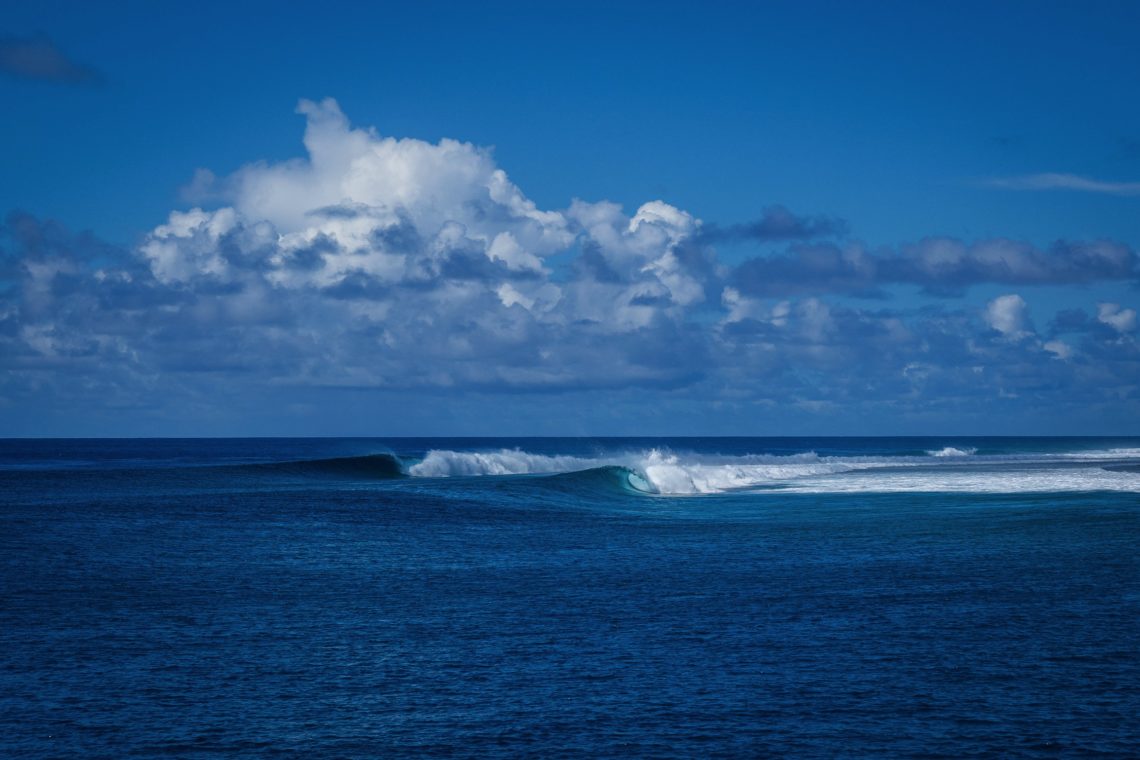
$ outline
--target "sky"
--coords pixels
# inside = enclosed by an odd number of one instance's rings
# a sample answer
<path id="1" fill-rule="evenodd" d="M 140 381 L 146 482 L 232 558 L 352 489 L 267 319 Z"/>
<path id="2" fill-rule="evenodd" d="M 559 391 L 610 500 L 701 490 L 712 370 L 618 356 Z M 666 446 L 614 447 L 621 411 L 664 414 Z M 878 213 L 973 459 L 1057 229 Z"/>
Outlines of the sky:
<path id="1" fill-rule="evenodd" d="M 0 4 L 0 436 L 365 435 L 1134 435 L 1140 433 L 1140 97 L 1139 5 L 1132 3 L 437 3 L 20 3 Z"/>

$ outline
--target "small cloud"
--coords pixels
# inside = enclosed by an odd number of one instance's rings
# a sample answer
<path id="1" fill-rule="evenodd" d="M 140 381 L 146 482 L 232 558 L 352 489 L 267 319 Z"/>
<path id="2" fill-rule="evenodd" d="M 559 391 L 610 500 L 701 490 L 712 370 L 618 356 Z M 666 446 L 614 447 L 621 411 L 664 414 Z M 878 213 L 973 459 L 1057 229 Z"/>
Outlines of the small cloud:
<path id="1" fill-rule="evenodd" d="M 1104 181 L 1072 174 L 1058 173 L 1040 173 L 1019 176 L 989 179 L 985 184 L 1004 189 L 1037 191 L 1044 190 L 1067 190 L 1125 196 L 1140 195 L 1140 182 L 1118 182 Z"/>
<path id="2" fill-rule="evenodd" d="M 96 85 L 102 82 L 102 77 L 95 69 L 72 61 L 46 35 L 38 34 L 30 37 L 0 37 L 0 71 L 21 79 L 68 84 Z"/>
<path id="3" fill-rule="evenodd" d="M 1106 302 L 1098 304 L 1098 312 L 1097 319 L 1102 323 L 1110 326 L 1122 333 L 1130 332 L 1136 329 L 1137 321 L 1137 315 L 1135 310 L 1122 308 L 1119 304 Z"/>
<path id="4" fill-rule="evenodd" d="M 1043 346 L 1044 350 L 1054 355 L 1054 358 L 1064 361 L 1072 358 L 1074 352 L 1071 346 L 1064 342 L 1059 340 L 1044 342 Z"/>
<path id="5" fill-rule="evenodd" d="M 1026 329 L 1027 321 L 1027 304 L 1018 294 L 1007 294 L 996 298 L 988 303 L 984 313 L 985 322 L 992 328 L 1010 340 L 1017 340 L 1029 334 Z"/>

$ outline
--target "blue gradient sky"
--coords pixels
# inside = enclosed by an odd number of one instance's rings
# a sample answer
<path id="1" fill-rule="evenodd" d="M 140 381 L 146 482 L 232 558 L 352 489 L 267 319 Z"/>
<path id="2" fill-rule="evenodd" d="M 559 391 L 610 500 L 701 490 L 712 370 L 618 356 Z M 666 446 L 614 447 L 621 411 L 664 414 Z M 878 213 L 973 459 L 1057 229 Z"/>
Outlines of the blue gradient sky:
<path id="1" fill-rule="evenodd" d="M 9 215 L 1 233 L 0 434 L 486 434 L 1135 433 L 1140 410 L 1135 249 L 1140 239 L 1140 51 L 1134 40 L 1140 9 L 1135 3 L 981 3 L 573 4 L 115 4 L 6 2 L 0 32 L 0 140 L 0 211 Z M 563 221 L 528 222 L 486 196 L 480 177 L 452 209 L 422 199 L 404 208 L 383 187 L 433 188 L 445 169 L 388 177 L 392 165 L 371 165 L 373 194 L 327 196 L 374 210 L 369 266 L 338 225 L 254 210 L 275 179 L 239 189 L 251 166 L 308 160 L 297 103 L 334 98 L 344 128 L 328 139 L 352 142 L 353 128 L 435 144 L 445 137 L 467 143 L 539 210 L 563 215 Z M 161 270 L 151 254 L 172 214 L 197 207 L 207 214 L 237 209 L 221 235 L 179 238 L 177 256 L 206 270 Z M 271 272 L 299 249 L 289 233 L 327 238 L 303 277 Z M 619 204 L 622 213 L 593 232 L 575 201 Z M 530 264 L 491 251 L 492 239 L 507 232 L 536 258 Z M 692 221 L 648 219 L 637 210 L 659 200 Z M 960 246 L 957 268 L 938 268 L 934 240 Z M 462 246 L 439 253 L 448 221 L 467 229 Z M 391 247 L 397 218 L 418 242 Z M 191 182 L 200 168 L 219 178 L 210 188 Z M 546 243 L 525 243 L 544 224 Z"/>

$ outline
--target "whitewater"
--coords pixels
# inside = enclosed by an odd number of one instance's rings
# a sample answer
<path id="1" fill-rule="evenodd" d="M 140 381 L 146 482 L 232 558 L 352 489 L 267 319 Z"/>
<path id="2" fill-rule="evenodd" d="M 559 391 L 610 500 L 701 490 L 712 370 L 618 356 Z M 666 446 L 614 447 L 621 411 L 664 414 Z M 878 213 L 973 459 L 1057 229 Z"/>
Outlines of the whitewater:
<path id="1" fill-rule="evenodd" d="M 723 455 L 653 448 L 640 451 L 620 451 L 588 457 L 529 452 L 519 448 L 482 451 L 430 450 L 421 460 L 406 466 L 408 476 L 426 478 L 533 475 L 578 472 L 616 466 L 627 472 L 631 489 L 659 495 L 702 495 L 736 491 L 822 493 L 866 492 L 871 493 L 923 492 L 1008 493 L 1103 491 L 1140 492 L 1140 474 L 1129 467 L 1140 464 L 1140 448 L 1123 447 L 1055 452 L 1011 452 L 979 455 L 976 447 L 946 446 L 917 455 L 823 456 L 814 451 L 780 455 L 766 454 Z"/>

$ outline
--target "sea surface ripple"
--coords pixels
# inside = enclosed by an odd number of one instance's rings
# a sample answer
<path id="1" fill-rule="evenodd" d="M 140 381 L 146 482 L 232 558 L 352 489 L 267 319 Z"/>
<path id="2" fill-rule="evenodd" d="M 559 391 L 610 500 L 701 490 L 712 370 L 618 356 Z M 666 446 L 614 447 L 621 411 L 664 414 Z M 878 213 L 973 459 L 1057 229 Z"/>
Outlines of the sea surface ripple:
<path id="1" fill-rule="evenodd" d="M 1137 439 L 281 439 L 158 441 L 0 441 L 0 754 L 6 757 L 303 756 L 360 757 L 860 756 L 994 757 L 1131 756 L 1140 743 L 1140 507 Z"/>

